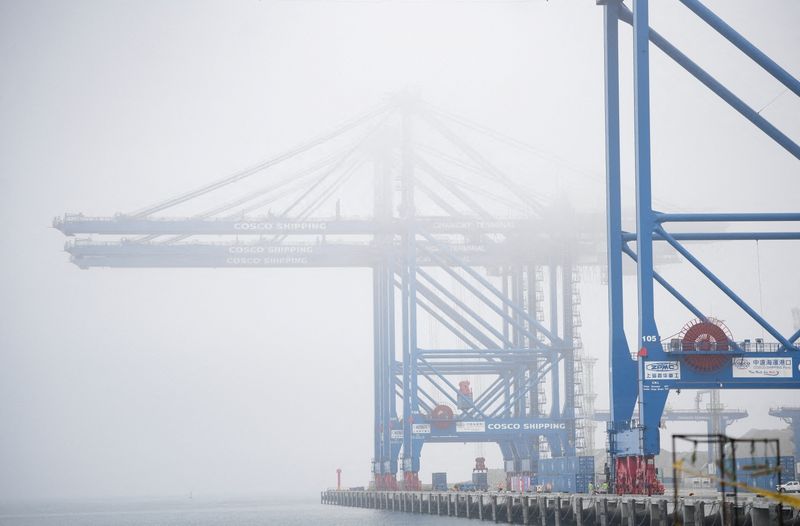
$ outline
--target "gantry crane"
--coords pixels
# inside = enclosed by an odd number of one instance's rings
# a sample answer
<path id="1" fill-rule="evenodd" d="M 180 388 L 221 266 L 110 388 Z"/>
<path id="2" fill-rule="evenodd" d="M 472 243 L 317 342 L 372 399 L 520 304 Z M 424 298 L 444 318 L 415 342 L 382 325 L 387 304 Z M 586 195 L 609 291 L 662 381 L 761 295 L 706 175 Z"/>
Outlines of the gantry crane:
<path id="1" fill-rule="evenodd" d="M 448 125 L 470 123 L 406 101 L 380 108 L 279 157 L 138 212 L 105 218 L 66 216 L 55 225 L 68 235 L 89 234 L 118 237 L 105 243 L 78 241 L 66 247 L 80 267 L 192 266 L 221 267 L 320 266 L 367 266 L 373 270 L 376 386 L 375 473 L 378 486 L 392 487 L 402 446 L 405 487 L 418 488 L 419 453 L 425 441 L 492 441 L 501 444 L 508 472 L 531 472 L 538 455 L 537 439 L 544 436 L 554 454 L 571 454 L 575 448 L 575 355 L 571 273 L 592 250 L 581 250 L 586 239 L 559 230 L 558 224 L 575 219 L 560 208 L 553 210 L 458 136 Z M 800 213 L 670 213 L 653 210 L 651 188 L 649 50 L 652 43 L 798 160 L 800 146 L 649 26 L 648 0 L 634 0 L 631 10 L 619 0 L 603 0 L 604 26 L 610 393 L 609 450 L 616 479 L 640 483 L 618 486 L 617 491 L 648 494 L 658 487 L 652 457 L 660 451 L 658 427 L 670 389 L 797 389 L 800 385 L 797 332 L 787 335 L 775 328 L 686 248 L 684 241 L 798 240 L 800 231 L 669 232 L 666 225 L 730 222 L 799 222 Z M 692 265 L 776 340 L 753 348 L 735 339 L 654 269 L 655 244 L 663 242 Z M 623 232 L 621 215 L 618 28 L 620 20 L 633 26 L 636 232 Z M 340 218 L 339 209 L 326 218 L 311 215 L 366 163 L 353 154 L 368 142 L 375 148 L 373 131 L 399 113 L 398 147 L 372 162 L 375 183 L 374 218 Z M 351 131 L 364 129 L 358 143 L 300 168 L 288 177 L 208 205 L 180 219 L 154 215 L 208 196 L 313 151 Z M 799 97 L 800 83 L 697 0 L 679 1 Z M 655 319 L 653 282 L 657 282 L 697 319 L 686 327 L 678 345 L 662 341 Z M 623 324 L 622 255 L 637 262 L 638 333 L 632 359 Z M 430 316 L 453 335 L 463 347 L 437 350 L 419 345 L 417 316 Z M 459 151 L 460 159 L 449 156 L 434 145 L 418 145 L 413 123 L 421 121 Z M 459 397 L 453 376 L 489 374 L 491 387 L 473 397 Z M 534 313 L 536 275 L 546 268 L 550 299 L 546 322 Z M 551 405 L 544 413 L 536 396 L 543 381 L 549 386 Z M 506 196 L 494 195 L 472 177 L 478 174 L 502 188 Z M 442 282 L 451 279 L 471 297 L 465 302 Z M 277 211 L 264 213 L 280 196 L 292 196 Z M 440 211 L 432 216 L 420 213 L 422 200 Z M 508 215 L 508 203 L 517 204 L 522 213 Z M 395 331 L 394 310 L 399 303 L 400 329 Z M 208 243 L 208 236 L 225 236 L 222 243 Z M 391 186 L 396 179 L 400 186 L 397 200 Z M 399 361 L 394 350 L 398 339 L 402 348 Z M 317 243 L 295 242 L 310 235 Z M 641 420 L 631 418 L 637 403 Z M 441 404 L 431 391 L 447 400 Z"/>
<path id="2" fill-rule="evenodd" d="M 317 267 L 372 268 L 375 396 L 374 478 L 377 488 L 396 488 L 398 471 L 405 489 L 418 489 L 422 445 L 432 442 L 495 442 L 500 445 L 508 474 L 533 474 L 543 440 L 552 456 L 576 455 L 581 416 L 576 411 L 577 284 L 574 276 L 582 266 L 597 265 L 602 257 L 602 236 L 596 229 L 597 217 L 581 216 L 562 204 L 550 206 L 515 178 L 509 176 L 454 131 L 457 125 L 485 132 L 475 124 L 433 108 L 404 94 L 328 133 L 275 158 L 179 196 L 135 212 L 102 218 L 69 213 L 53 222 L 67 236 L 99 235 L 100 239 L 79 237 L 65 246 L 78 267 L 222 267 L 226 268 Z M 419 322 L 433 323 L 450 335 L 450 345 L 424 341 Z M 468 378 L 484 377 L 483 388 L 470 387 Z M 361 215 L 342 213 L 342 204 Z"/>
<path id="3" fill-rule="evenodd" d="M 784 333 L 771 324 L 686 247 L 678 233 L 670 232 L 670 224 L 683 223 L 695 231 L 683 232 L 684 240 L 799 240 L 797 228 L 774 231 L 702 232 L 692 225 L 724 222 L 782 223 L 795 224 L 800 220 L 800 213 L 768 211 L 752 213 L 678 213 L 653 210 L 650 123 L 650 49 L 652 44 L 763 132 L 790 155 L 800 160 L 800 146 L 650 26 L 649 0 L 633 0 L 631 9 L 619 0 L 602 0 L 604 13 L 607 209 L 608 246 L 611 421 L 609 425 L 609 445 L 616 492 L 647 493 L 663 490 L 655 475 L 654 455 L 660 452 L 659 424 L 669 392 L 674 389 L 800 389 L 800 362 L 797 344 L 800 332 Z M 776 341 L 753 347 L 735 342 L 722 325 L 712 320 L 673 284 L 653 269 L 653 249 L 660 242 L 670 246 Z M 635 134 L 636 232 L 623 232 L 621 219 L 620 160 L 619 21 L 633 26 L 633 99 Z M 800 82 L 698 0 L 680 0 L 688 9 L 796 95 L 800 97 Z M 654 288 L 656 281 L 697 319 L 683 330 L 683 338 L 665 345 L 655 321 Z M 623 324 L 622 266 L 623 255 L 637 263 L 638 332 L 633 360 Z M 634 423 L 632 416 L 637 405 L 641 419 Z M 635 250 L 628 245 L 635 240 Z"/>

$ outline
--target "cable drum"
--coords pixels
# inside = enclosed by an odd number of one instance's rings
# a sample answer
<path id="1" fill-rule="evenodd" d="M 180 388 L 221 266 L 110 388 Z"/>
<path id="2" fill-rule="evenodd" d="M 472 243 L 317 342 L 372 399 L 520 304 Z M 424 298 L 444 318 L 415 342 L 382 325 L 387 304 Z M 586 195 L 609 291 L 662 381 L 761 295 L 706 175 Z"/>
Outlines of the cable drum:
<path id="1" fill-rule="evenodd" d="M 453 410 L 449 406 L 442 404 L 433 407 L 429 417 L 432 426 L 438 429 L 446 429 L 452 423 L 454 416 Z"/>
<path id="2" fill-rule="evenodd" d="M 699 351 L 703 352 L 716 351 L 729 351 L 732 338 L 730 331 L 720 320 L 709 318 L 705 320 L 696 319 L 684 326 L 681 332 L 681 350 L 685 352 Z M 729 358 L 722 355 L 704 355 L 696 356 L 686 355 L 685 360 L 686 364 L 696 370 L 707 372 L 716 371 L 728 362 Z"/>

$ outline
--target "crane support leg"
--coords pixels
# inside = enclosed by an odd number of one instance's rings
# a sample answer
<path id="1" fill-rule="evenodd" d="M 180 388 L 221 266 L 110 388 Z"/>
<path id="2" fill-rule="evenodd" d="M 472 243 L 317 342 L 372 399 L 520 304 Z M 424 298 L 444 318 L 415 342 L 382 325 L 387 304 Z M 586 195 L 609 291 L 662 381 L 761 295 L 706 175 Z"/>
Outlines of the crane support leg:
<path id="1" fill-rule="evenodd" d="M 620 163 L 619 66 L 619 47 L 618 34 L 620 1 L 608 0 L 604 6 L 604 36 L 606 164 L 608 271 L 609 351 L 610 373 L 609 377 L 611 398 L 609 429 L 610 469 L 615 470 L 614 458 L 618 455 L 616 433 L 628 430 L 636 401 L 637 391 L 636 383 L 631 381 L 637 375 L 635 362 L 631 359 L 624 329 L 622 258 L 623 243 L 622 239 Z M 611 472 L 612 481 L 615 475 Z"/>

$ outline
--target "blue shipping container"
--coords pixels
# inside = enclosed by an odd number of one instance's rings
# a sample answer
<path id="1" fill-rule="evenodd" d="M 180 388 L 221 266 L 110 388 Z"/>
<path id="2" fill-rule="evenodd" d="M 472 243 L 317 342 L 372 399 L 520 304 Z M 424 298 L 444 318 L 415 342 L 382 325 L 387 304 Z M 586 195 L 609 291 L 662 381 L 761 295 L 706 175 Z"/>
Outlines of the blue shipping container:
<path id="1" fill-rule="evenodd" d="M 579 473 L 579 461 L 578 457 L 565 457 L 565 473 Z"/>
<path id="2" fill-rule="evenodd" d="M 588 474 L 594 474 L 595 470 L 595 460 L 593 456 L 580 456 L 579 459 L 579 473 Z"/>
<path id="3" fill-rule="evenodd" d="M 447 474 L 444 472 L 438 472 L 436 473 L 432 473 L 432 487 L 434 491 L 448 491 L 447 478 Z"/>
<path id="4" fill-rule="evenodd" d="M 472 477 L 472 481 L 476 487 L 480 491 L 488 491 L 488 472 L 473 472 Z"/>

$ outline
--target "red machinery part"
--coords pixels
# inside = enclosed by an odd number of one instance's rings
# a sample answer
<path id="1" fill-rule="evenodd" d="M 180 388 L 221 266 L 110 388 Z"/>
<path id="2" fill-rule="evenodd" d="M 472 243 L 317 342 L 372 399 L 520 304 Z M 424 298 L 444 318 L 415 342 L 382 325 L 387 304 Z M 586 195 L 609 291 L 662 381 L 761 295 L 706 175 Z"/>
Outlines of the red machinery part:
<path id="1" fill-rule="evenodd" d="M 634 494 L 643 495 L 664 494 L 664 485 L 657 479 L 654 458 L 653 456 L 625 456 L 616 458 L 615 471 L 616 475 L 615 490 L 617 494 Z"/>
<path id="2" fill-rule="evenodd" d="M 405 491 L 421 491 L 421 483 L 418 477 L 418 472 L 404 472 L 403 487 L 402 489 Z"/>
<path id="3" fill-rule="evenodd" d="M 429 416 L 432 426 L 438 429 L 445 429 L 451 425 L 454 415 L 453 409 L 446 405 L 441 404 L 434 407 Z"/>
<path id="4" fill-rule="evenodd" d="M 387 473 L 389 474 L 375 474 L 375 484 L 377 490 L 397 490 L 398 486 L 395 474 Z"/>
<path id="5" fill-rule="evenodd" d="M 724 325 L 717 320 L 710 320 L 706 321 L 696 320 L 684 328 L 681 340 L 681 348 L 683 352 L 700 351 L 730 351 L 730 336 Z M 685 356 L 685 363 L 696 370 L 707 372 L 718 370 L 730 359 L 720 355 L 706 355 L 702 356 Z"/>

